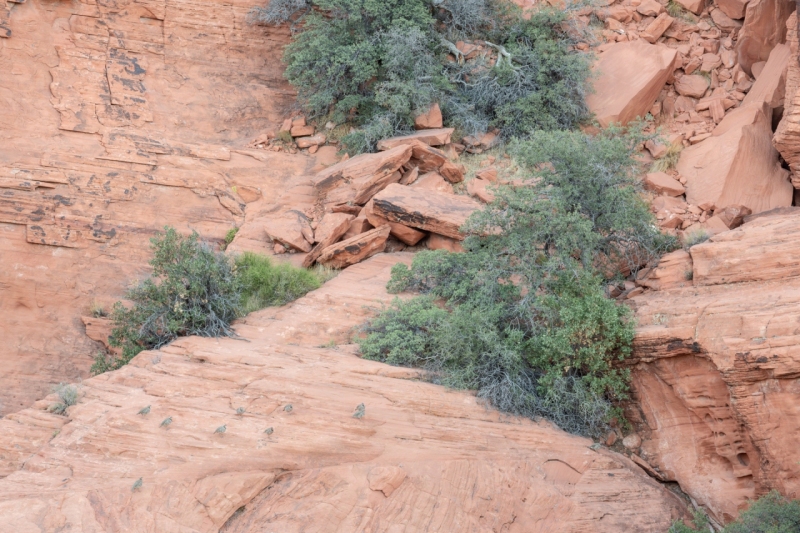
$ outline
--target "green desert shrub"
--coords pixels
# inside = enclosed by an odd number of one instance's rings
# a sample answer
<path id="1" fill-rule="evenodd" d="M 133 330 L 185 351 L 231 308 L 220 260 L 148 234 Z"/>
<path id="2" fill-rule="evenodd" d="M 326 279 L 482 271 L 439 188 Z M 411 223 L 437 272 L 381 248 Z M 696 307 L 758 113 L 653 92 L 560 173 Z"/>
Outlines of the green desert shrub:
<path id="1" fill-rule="evenodd" d="M 789 500 L 775 490 L 750 503 L 750 508 L 741 513 L 738 519 L 723 528 L 720 533 L 787 533 L 800 531 L 800 500 Z M 696 533 L 709 531 L 708 518 L 701 512 L 696 512 L 694 518 L 692 526 L 688 526 L 681 522 L 676 522 L 669 528 L 669 533 Z"/>
<path id="2" fill-rule="evenodd" d="M 295 267 L 288 264 L 276 264 L 267 257 L 249 252 L 245 253 L 235 259 L 236 273 L 241 285 L 241 312 L 245 314 L 271 306 L 280 306 L 292 301 L 315 289 L 319 288 L 321 284 L 320 279 L 315 272 Z"/>
<path id="3" fill-rule="evenodd" d="M 53 392 L 57 393 L 59 400 L 48 408 L 50 412 L 61 415 L 65 414 L 68 407 L 75 405 L 77 403 L 78 395 L 78 391 L 75 386 L 62 383 L 53 388 Z"/>
<path id="4" fill-rule="evenodd" d="M 363 356 L 395 364 L 426 368 L 434 381 L 453 387 L 478 390 L 478 395 L 504 411 L 527 416 L 549 418 L 570 432 L 598 436 L 613 413 L 613 401 L 627 397 L 629 375 L 618 364 L 630 354 L 634 326 L 628 309 L 605 297 L 603 287 L 608 279 L 618 276 L 620 269 L 633 271 L 675 246 L 674 239 L 661 235 L 639 193 L 634 155 L 641 138 L 634 132 L 613 131 L 593 137 L 575 132 L 539 132 L 509 147 L 528 179 L 517 186 L 498 187 L 495 201 L 472 216 L 465 226 L 464 254 L 425 250 L 416 255 L 410 268 L 401 263 L 394 268 L 388 288 L 391 292 L 411 291 L 423 295 L 407 301 L 396 301 L 364 329 L 366 334 L 360 341 Z"/>
<path id="5" fill-rule="evenodd" d="M 292 21 L 296 34 L 285 50 L 286 78 L 297 88 L 299 101 L 311 118 L 325 118 L 340 124 L 346 122 L 357 126 L 357 131 L 341 139 L 350 152 L 373 150 L 377 139 L 413 130 L 413 116 L 439 101 L 446 124 L 459 128 L 464 134 L 477 134 L 497 127 L 504 137 L 526 136 L 534 129 L 572 128 L 589 115 L 585 103 L 589 65 L 586 56 L 570 50 L 570 40 L 563 28 L 564 12 L 543 8 L 526 21 L 518 8 L 506 0 L 271 0 L 265 7 L 252 10 L 251 20 L 270 25 Z M 484 40 L 500 59 L 491 65 L 486 58 L 466 61 L 453 43 L 463 39 Z M 458 60 L 447 60 L 449 53 Z"/>
<path id="6" fill-rule="evenodd" d="M 193 335 L 212 337 L 236 336 L 230 324 L 240 316 L 267 306 L 285 304 L 320 286 L 322 277 L 318 273 L 286 265 L 274 265 L 268 258 L 250 253 L 231 259 L 200 240 L 197 232 L 185 237 L 179 234 L 174 228 L 166 227 L 164 232 L 151 239 L 152 258 L 150 262 L 153 274 L 127 291 L 128 306 L 119 301 L 114 305 L 111 317 L 114 324 L 108 343 L 119 351 L 119 356 L 99 353 L 91 370 L 95 374 L 116 369 L 126 364 L 141 351 L 159 348 L 180 336 Z"/>

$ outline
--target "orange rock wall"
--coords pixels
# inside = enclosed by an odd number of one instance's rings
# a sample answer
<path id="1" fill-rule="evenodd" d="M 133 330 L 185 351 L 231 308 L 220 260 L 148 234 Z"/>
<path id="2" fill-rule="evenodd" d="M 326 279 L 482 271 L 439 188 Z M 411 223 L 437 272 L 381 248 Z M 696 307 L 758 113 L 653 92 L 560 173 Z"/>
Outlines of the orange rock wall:
<path id="1" fill-rule="evenodd" d="M 166 224 L 218 241 L 243 219 L 244 202 L 235 189 L 244 186 L 259 188 L 267 198 L 287 179 L 314 166 L 311 158 L 244 149 L 250 139 L 281 121 L 295 96 L 282 78 L 281 49 L 288 40 L 288 30 L 247 25 L 245 16 L 257 0 L 222 2 L 147 0 L 122 1 L 30 0 L 22 4 L 9 3 L 0 25 L 10 30 L 10 37 L 0 39 L 0 345 L 0 415 L 19 410 L 49 391 L 52 384 L 85 377 L 98 345 L 86 338 L 80 316 L 87 313 L 94 300 L 107 309 L 124 291 L 128 280 L 146 273 L 148 238 Z"/>
<path id="2" fill-rule="evenodd" d="M 798 402 L 800 367 L 800 277 L 792 269 L 800 214 L 765 216 L 689 249 L 693 260 L 693 286 L 650 292 L 632 300 L 636 306 L 637 330 L 633 379 L 635 397 L 641 409 L 644 442 L 640 454 L 667 479 L 679 482 L 682 489 L 707 508 L 718 521 L 729 522 L 753 499 L 773 489 L 793 498 L 800 497 L 800 458 L 795 441 L 800 421 Z"/>

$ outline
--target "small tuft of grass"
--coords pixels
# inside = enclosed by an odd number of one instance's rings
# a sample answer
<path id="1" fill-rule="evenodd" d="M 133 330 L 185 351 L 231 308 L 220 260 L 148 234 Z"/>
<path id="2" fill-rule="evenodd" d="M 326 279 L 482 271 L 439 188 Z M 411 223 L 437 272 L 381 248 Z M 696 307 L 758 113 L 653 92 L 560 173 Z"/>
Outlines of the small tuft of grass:
<path id="1" fill-rule="evenodd" d="M 78 389 L 74 386 L 61 383 L 59 385 L 53 388 L 53 392 L 57 393 L 59 398 L 59 402 L 53 404 L 47 409 L 52 413 L 60 415 L 64 415 L 69 407 L 74 405 L 77 403 L 78 395 Z"/>
<path id="2" fill-rule="evenodd" d="M 249 252 L 236 258 L 236 270 L 242 286 L 242 313 L 246 314 L 270 306 L 280 306 L 292 301 L 321 286 L 321 282 L 318 276 L 312 271 L 298 268 L 288 264 L 275 264 L 270 258 Z"/>
<path id="3" fill-rule="evenodd" d="M 688 250 L 690 248 L 695 245 L 702 243 L 708 240 L 711 236 L 704 229 L 700 229 L 687 234 L 684 238 L 684 248 Z"/>
<path id="4" fill-rule="evenodd" d="M 288 131 L 280 131 L 276 136 L 277 140 L 287 144 L 291 144 L 293 141 L 293 139 L 290 132 Z"/>
<path id="5" fill-rule="evenodd" d="M 684 279 L 687 281 L 692 281 L 693 279 L 693 270 L 687 270 L 685 271 L 684 272 Z"/>
<path id="6" fill-rule="evenodd" d="M 692 13 L 688 11 L 681 5 L 677 2 L 673 0 L 670 0 L 666 8 L 667 13 L 671 16 L 675 18 L 681 19 L 687 22 L 693 23 L 697 22 L 697 17 Z"/>
<path id="7" fill-rule="evenodd" d="M 651 168 L 651 172 L 666 172 L 675 168 L 680 158 L 683 146 L 680 142 L 675 142 L 677 143 L 670 144 L 664 157 L 655 161 Z"/>
<path id="8" fill-rule="evenodd" d="M 104 307 L 95 300 L 93 300 L 90 307 L 90 313 L 92 317 L 97 318 L 103 318 L 108 316 L 108 312 L 106 311 Z"/>

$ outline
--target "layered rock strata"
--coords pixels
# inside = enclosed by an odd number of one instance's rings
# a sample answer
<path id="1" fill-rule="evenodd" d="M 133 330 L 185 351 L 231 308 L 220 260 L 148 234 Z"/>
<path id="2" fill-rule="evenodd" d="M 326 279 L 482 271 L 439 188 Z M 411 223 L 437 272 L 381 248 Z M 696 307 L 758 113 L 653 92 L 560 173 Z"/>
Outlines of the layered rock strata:
<path id="1" fill-rule="evenodd" d="M 571 436 L 546 424 L 504 416 L 478 403 L 474 396 L 419 381 L 415 371 L 363 360 L 352 354 L 353 346 L 319 347 L 348 341 L 352 328 L 392 297 L 384 289 L 392 264 L 412 257 L 382 254 L 348 269 L 317 291 L 284 308 L 265 310 L 251 315 L 236 328 L 242 339 L 181 338 L 160 351 L 143 352 L 124 368 L 82 382 L 78 403 L 63 417 L 45 412 L 53 396 L 0 421 L 0 472 L 0 515 L 9 531 L 247 532 L 254 531 L 470 531 L 547 532 L 634 531 L 661 533 L 684 511 L 682 503 L 624 456 L 596 447 L 587 439 Z M 364 404 L 363 418 L 353 417 L 357 405 Z M 137 414 L 145 405 L 151 408 L 146 415 Z"/>

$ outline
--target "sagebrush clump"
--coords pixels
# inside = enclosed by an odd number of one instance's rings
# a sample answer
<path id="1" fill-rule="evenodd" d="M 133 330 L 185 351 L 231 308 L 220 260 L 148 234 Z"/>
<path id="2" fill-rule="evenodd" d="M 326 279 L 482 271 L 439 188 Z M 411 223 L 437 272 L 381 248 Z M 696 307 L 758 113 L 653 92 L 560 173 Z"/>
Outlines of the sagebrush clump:
<path id="1" fill-rule="evenodd" d="M 251 21 L 274 25 L 291 22 L 295 36 L 285 52 L 286 77 L 297 89 L 300 102 L 310 117 L 355 125 L 358 130 L 342 138 L 345 146 L 351 153 L 372 150 L 379 139 L 413 130 L 413 115 L 426 111 L 433 102 L 440 103 L 446 124 L 472 136 L 496 127 L 504 137 L 526 136 L 534 129 L 570 129 L 589 116 L 584 100 L 588 87 L 588 61 L 584 55 L 571 51 L 569 35 L 562 29 L 565 12 L 542 8 L 525 21 L 519 8 L 504 0 L 272 0 L 265 7 L 252 10 Z M 467 61 L 454 43 L 463 40 L 484 41 L 483 56 Z"/>
<path id="2" fill-rule="evenodd" d="M 787 499 L 775 490 L 752 502 L 747 510 L 742 512 L 737 520 L 722 528 L 720 533 L 786 533 L 800 531 L 800 501 Z M 688 526 L 678 520 L 669 528 L 669 533 L 697 533 L 710 531 L 710 525 L 708 517 L 703 512 L 695 512 L 692 526 Z"/>
<path id="3" fill-rule="evenodd" d="M 248 313 L 268 306 L 285 304 L 320 286 L 320 278 L 315 272 L 296 268 L 289 265 L 275 265 L 266 257 L 248 253 L 232 259 L 201 241 L 197 232 L 185 237 L 179 234 L 174 228 L 166 227 L 164 232 L 151 239 L 152 258 L 150 262 L 153 274 L 129 290 L 125 296 L 132 304 L 116 303 L 111 314 L 114 326 L 108 343 L 119 350 L 119 357 L 99 353 L 91 370 L 95 374 L 116 369 L 126 364 L 142 350 L 159 348 L 180 336 L 193 335 L 215 337 L 236 335 L 230 325 L 235 319 Z"/>
<path id="4" fill-rule="evenodd" d="M 59 401 L 49 406 L 48 410 L 53 413 L 60 415 L 64 415 L 69 407 L 74 405 L 77 403 L 78 395 L 78 391 L 75 386 L 62 383 L 53 388 L 53 392 L 57 393 Z"/>
<path id="5" fill-rule="evenodd" d="M 498 187 L 495 201 L 472 216 L 463 229 L 469 234 L 463 244 L 466 252 L 424 251 L 416 255 L 410 269 L 402 263 L 394 268 L 388 289 L 393 292 L 414 291 L 423 296 L 395 302 L 365 328 L 365 337 L 359 340 L 363 356 L 394 364 L 426 368 L 434 381 L 448 386 L 478 390 L 478 395 L 504 411 L 532 417 L 547 417 L 574 434 L 599 435 L 615 411 L 611 402 L 627 397 L 628 372 L 618 364 L 630 354 L 634 328 L 629 309 L 605 297 L 603 285 L 622 270 L 634 270 L 676 246 L 674 239 L 660 234 L 640 193 L 634 154 L 641 138 L 633 129 L 625 135 L 615 130 L 593 137 L 577 132 L 534 132 L 529 140 L 514 142 L 509 149 L 527 178 L 523 185 Z"/>

